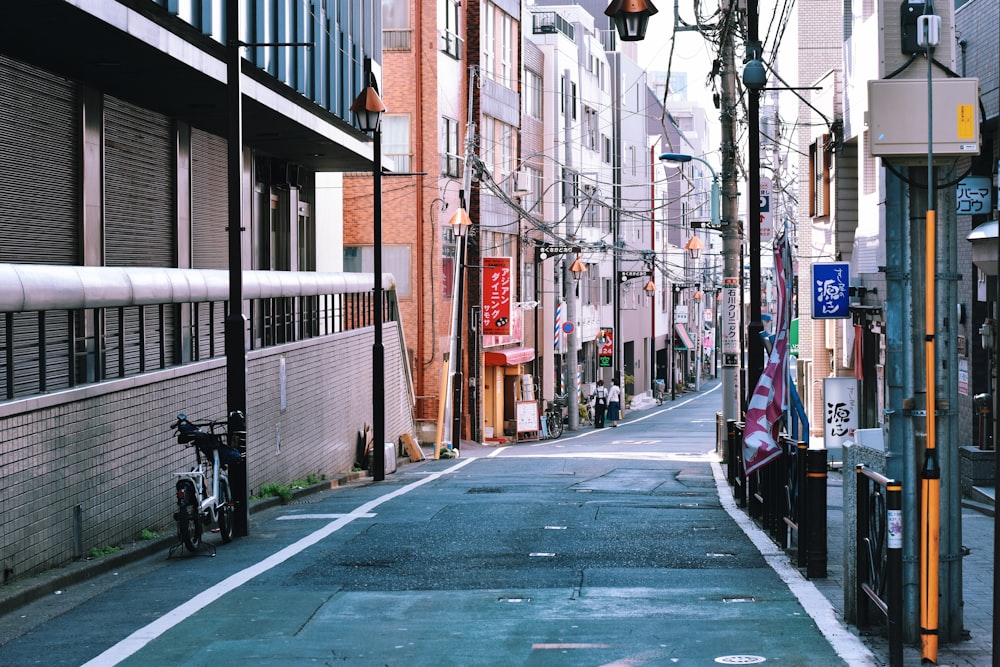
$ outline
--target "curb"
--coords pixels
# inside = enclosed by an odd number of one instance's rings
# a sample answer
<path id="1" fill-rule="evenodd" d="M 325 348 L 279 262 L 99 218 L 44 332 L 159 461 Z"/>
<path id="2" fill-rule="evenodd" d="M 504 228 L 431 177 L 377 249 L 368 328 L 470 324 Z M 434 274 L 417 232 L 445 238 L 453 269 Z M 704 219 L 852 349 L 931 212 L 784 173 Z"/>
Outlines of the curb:
<path id="1" fill-rule="evenodd" d="M 124 545 L 119 552 L 98 558 L 85 558 L 73 561 L 45 572 L 0 586 L 0 617 L 39 599 L 114 570 L 163 550 L 167 550 L 178 542 L 175 535 Z M 325 491 L 350 485 L 370 482 L 371 478 L 366 471 L 352 471 L 310 486 L 293 490 L 291 502 Z M 251 514 L 287 504 L 278 497 L 269 497 L 252 503 L 250 507 Z"/>

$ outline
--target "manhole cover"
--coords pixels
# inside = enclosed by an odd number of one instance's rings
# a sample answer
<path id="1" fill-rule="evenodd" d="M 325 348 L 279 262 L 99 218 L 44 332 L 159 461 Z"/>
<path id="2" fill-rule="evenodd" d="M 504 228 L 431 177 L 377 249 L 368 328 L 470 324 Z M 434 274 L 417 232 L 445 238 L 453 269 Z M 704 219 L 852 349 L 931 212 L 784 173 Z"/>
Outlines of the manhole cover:
<path id="1" fill-rule="evenodd" d="M 730 656 L 724 656 L 716 658 L 714 662 L 721 664 L 735 665 L 758 664 L 766 662 L 765 657 L 750 655 L 734 655 Z"/>

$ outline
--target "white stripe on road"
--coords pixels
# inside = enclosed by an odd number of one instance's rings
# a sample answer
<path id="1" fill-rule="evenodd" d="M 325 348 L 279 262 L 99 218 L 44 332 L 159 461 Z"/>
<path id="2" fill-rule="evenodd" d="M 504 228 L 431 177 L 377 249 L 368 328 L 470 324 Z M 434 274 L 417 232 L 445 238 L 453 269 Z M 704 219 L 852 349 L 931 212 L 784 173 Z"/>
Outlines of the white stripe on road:
<path id="1" fill-rule="evenodd" d="M 857 636 L 851 633 L 841 622 L 831 604 L 815 585 L 790 564 L 787 554 L 783 551 L 737 507 L 727 480 L 718 461 L 713 461 L 712 466 L 720 499 L 724 508 L 753 543 L 770 566 L 788 587 L 815 623 L 833 649 L 848 665 L 865 667 L 877 665 L 876 658 Z"/>
<path id="2" fill-rule="evenodd" d="M 360 518 L 372 518 L 376 516 L 374 513 L 370 513 L 363 516 L 359 516 L 355 514 L 344 514 L 308 514 L 288 515 L 280 516 L 275 520 L 333 520 L 347 517 Z"/>
<path id="3" fill-rule="evenodd" d="M 373 509 L 421 486 L 460 469 L 477 459 L 468 458 L 451 467 L 393 491 L 366 503 L 254 565 L 234 574 L 167 613 L 155 621 L 141 628 L 88 662 L 82 667 L 102 667 L 117 664 L 136 653 L 152 641 L 215 601 L 258 576 L 277 566 L 346 526 L 357 519 L 370 517 Z"/>

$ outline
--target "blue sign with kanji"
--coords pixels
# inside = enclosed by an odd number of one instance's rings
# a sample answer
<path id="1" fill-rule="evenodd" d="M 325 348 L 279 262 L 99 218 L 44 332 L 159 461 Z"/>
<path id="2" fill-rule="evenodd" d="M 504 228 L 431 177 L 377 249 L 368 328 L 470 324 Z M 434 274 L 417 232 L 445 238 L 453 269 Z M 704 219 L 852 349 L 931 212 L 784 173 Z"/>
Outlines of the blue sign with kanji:
<path id="1" fill-rule="evenodd" d="M 812 265 L 812 287 L 813 301 L 812 318 L 817 319 L 843 319 L 850 318 L 849 303 L 850 265 L 846 262 L 834 262 L 830 263 L 817 263 Z"/>

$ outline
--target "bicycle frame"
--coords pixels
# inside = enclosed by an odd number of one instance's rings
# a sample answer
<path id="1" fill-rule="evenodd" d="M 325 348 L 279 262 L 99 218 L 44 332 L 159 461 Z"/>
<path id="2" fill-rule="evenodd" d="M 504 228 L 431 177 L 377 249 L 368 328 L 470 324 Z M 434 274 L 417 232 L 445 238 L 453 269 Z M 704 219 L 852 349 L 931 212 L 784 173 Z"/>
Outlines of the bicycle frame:
<path id="1" fill-rule="evenodd" d="M 208 516 L 208 523 L 217 522 L 218 511 L 219 485 L 221 479 L 228 483 L 228 474 L 220 464 L 218 448 L 214 450 L 211 462 L 202 461 L 202 455 L 199 449 L 195 446 L 197 465 L 190 471 L 176 472 L 172 475 L 178 479 L 178 493 L 182 492 L 181 486 L 182 480 L 188 480 L 192 482 L 200 513 Z M 205 496 L 205 480 L 210 466 L 211 470 L 212 486 L 210 495 Z"/>

